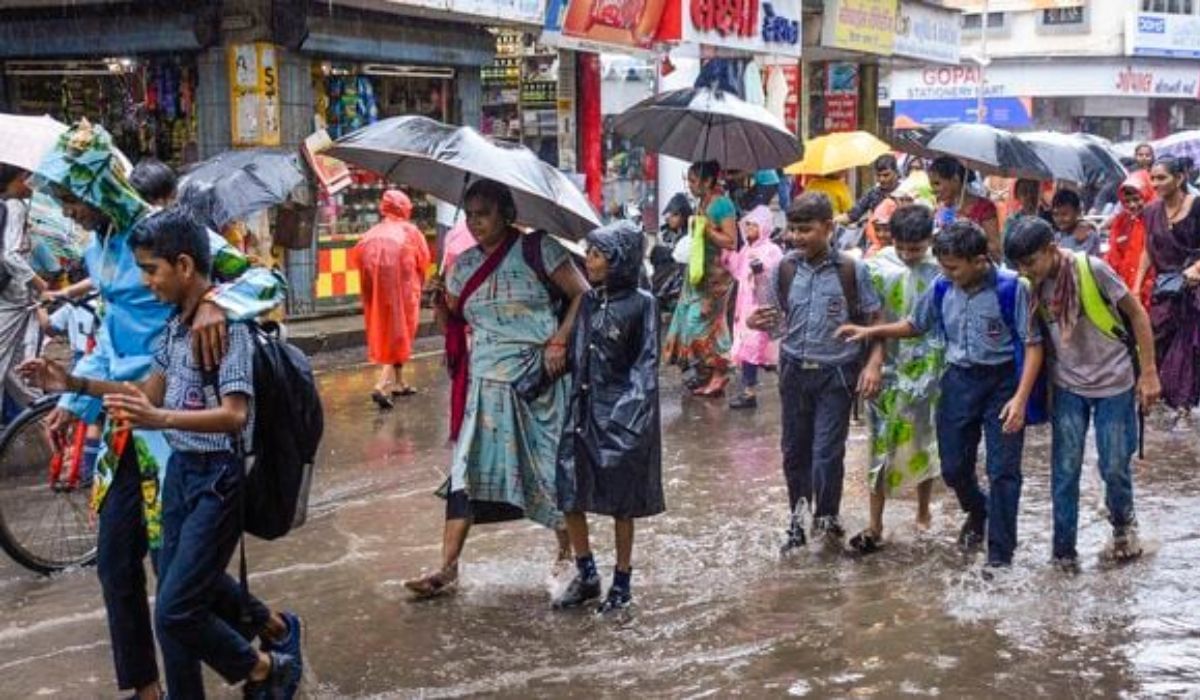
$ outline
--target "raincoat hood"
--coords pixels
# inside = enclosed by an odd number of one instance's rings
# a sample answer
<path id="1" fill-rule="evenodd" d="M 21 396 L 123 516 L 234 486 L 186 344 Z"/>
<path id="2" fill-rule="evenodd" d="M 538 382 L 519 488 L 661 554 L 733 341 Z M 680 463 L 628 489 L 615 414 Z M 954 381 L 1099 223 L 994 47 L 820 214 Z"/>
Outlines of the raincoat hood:
<path id="1" fill-rule="evenodd" d="M 1148 204 L 1156 199 L 1156 192 L 1151 182 L 1148 172 L 1144 171 L 1136 171 L 1130 175 L 1122 184 L 1118 192 L 1118 198 L 1124 205 L 1124 194 L 1125 190 L 1132 188 L 1137 190 L 1141 195 L 1144 205 Z"/>
<path id="2" fill-rule="evenodd" d="M 610 292 L 637 288 L 642 264 L 644 239 L 641 229 L 630 221 L 620 221 L 591 231 L 586 238 L 588 244 L 598 249 L 607 260 L 609 265 L 608 276 L 605 284 Z"/>
<path id="3" fill-rule="evenodd" d="M 118 158 L 110 135 L 102 126 L 90 124 L 86 119 L 82 119 L 62 134 L 57 144 L 43 159 L 34 174 L 33 183 L 35 188 L 44 190 L 53 185 L 64 188 L 85 203 L 101 211 L 111 219 L 117 232 L 128 230 L 150 207 L 129 183 L 125 169 Z"/>
<path id="4" fill-rule="evenodd" d="M 402 191 L 394 189 L 389 189 L 383 193 L 380 205 L 380 212 L 383 217 L 390 219 L 409 220 L 411 217 L 413 206 L 409 197 Z"/>
<path id="5" fill-rule="evenodd" d="M 759 233 L 759 238 L 750 246 L 753 248 L 769 242 L 774 225 L 774 218 L 770 209 L 767 206 L 761 205 L 756 207 L 742 217 L 739 223 L 743 236 L 746 236 L 746 225 L 752 223 L 758 226 Z"/>
<path id="6" fill-rule="evenodd" d="M 664 215 L 669 214 L 680 214 L 686 218 L 691 216 L 693 212 L 687 196 L 682 193 L 676 193 L 669 201 L 664 211 Z"/>

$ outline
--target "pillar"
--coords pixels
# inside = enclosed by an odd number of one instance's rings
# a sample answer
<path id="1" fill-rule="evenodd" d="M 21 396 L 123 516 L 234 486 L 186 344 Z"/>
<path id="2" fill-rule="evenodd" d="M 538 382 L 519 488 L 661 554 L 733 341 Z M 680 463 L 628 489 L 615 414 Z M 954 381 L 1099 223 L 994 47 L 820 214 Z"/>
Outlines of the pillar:
<path id="1" fill-rule="evenodd" d="M 581 53 L 578 57 L 578 110 L 580 170 L 586 177 L 586 194 L 593 205 L 598 209 L 602 206 L 604 168 L 602 147 L 603 127 L 601 108 L 601 68 L 599 55 L 592 53 Z"/>

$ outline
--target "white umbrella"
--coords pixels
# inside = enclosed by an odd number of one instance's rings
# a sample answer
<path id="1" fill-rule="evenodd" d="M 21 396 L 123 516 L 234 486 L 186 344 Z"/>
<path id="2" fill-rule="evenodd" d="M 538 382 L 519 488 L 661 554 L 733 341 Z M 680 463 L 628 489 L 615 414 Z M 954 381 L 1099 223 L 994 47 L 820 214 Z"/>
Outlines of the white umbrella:
<path id="1" fill-rule="evenodd" d="M 0 163 L 7 163 L 31 172 L 35 171 L 46 154 L 56 146 L 60 136 L 68 129 L 66 125 L 48 116 L 31 116 L 0 113 Z M 114 148 L 114 152 L 125 169 L 127 176 L 133 167 L 126 156 Z"/>

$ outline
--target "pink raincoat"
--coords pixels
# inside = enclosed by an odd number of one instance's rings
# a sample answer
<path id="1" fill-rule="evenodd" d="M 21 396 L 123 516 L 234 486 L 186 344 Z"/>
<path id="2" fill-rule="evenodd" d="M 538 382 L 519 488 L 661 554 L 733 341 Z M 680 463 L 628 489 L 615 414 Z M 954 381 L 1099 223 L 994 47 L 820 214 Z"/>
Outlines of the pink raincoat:
<path id="1" fill-rule="evenodd" d="M 411 358 L 412 346 L 419 324 L 421 295 L 431 258 L 425 236 L 418 227 L 410 222 L 412 203 L 402 191 L 388 190 L 383 195 L 379 210 L 384 220 L 365 233 L 352 251 L 360 272 L 363 309 L 367 335 L 368 359 L 375 364 L 404 364 Z"/>
<path id="2" fill-rule="evenodd" d="M 769 239 L 773 228 L 773 214 L 767 206 L 758 206 L 743 217 L 739 224 L 745 237 L 745 225 L 750 222 L 757 224 L 760 233 L 757 241 L 746 245 L 737 251 L 724 251 L 721 264 L 736 278 L 738 285 L 735 307 L 733 337 L 731 356 L 734 363 L 745 363 L 763 366 L 778 364 L 778 343 L 772 341 L 767 333 L 747 328 L 746 321 L 758 306 L 755 300 L 755 284 L 769 284 L 770 274 L 783 257 L 783 251 Z M 764 273 L 755 276 L 750 270 L 753 259 L 762 262 Z"/>

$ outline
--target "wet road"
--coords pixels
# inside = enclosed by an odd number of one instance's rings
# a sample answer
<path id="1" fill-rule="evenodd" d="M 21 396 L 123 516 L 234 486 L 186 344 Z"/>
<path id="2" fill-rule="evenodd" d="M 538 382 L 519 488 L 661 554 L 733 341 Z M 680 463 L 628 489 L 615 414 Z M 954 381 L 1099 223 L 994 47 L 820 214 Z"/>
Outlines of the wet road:
<path id="1" fill-rule="evenodd" d="M 1085 573 L 1070 579 L 1049 568 L 1048 449 L 1045 431 L 1034 433 L 1026 457 L 1019 548 L 1013 573 L 999 582 L 981 581 L 978 561 L 963 557 L 953 545 L 960 515 L 945 490 L 938 486 L 932 532 L 917 534 L 911 496 L 888 504 L 888 547 L 866 560 L 815 550 L 781 563 L 776 553 L 786 512 L 778 449 L 778 399 L 770 376 L 758 412 L 732 414 L 721 404 L 682 398 L 672 374 L 663 401 L 666 514 L 639 523 L 634 582 L 637 605 L 631 617 L 615 621 L 552 612 L 548 606 L 553 536 L 525 523 L 479 528 L 469 542 L 457 598 L 410 604 L 399 582 L 438 562 L 442 508 L 432 493 L 447 466 L 444 377 L 436 357 L 419 361 L 413 382 L 427 391 L 381 416 L 366 401 L 372 375 L 362 367 L 322 374 L 329 425 L 309 525 L 280 543 L 251 542 L 252 587 L 268 602 L 297 609 L 307 620 L 305 689 L 309 697 L 603 696 L 700 697 L 1085 697 L 1200 696 L 1200 549 L 1197 545 L 1200 480 L 1195 432 L 1169 433 L 1152 425 L 1146 463 L 1136 466 L 1136 502 L 1149 555 L 1133 565 L 1111 569 L 1097 558 L 1108 536 L 1097 478 L 1086 477 L 1079 538 Z M 0 575 L 0 697 L 115 698 L 103 610 L 93 570 L 77 571 L 42 580 L 2 560 Z M 851 533 L 865 524 L 864 432 L 853 431 L 843 516 Z M 594 544 L 605 576 L 612 570 L 611 527 L 593 518 Z M 236 696 L 210 675 L 213 697 Z"/>

